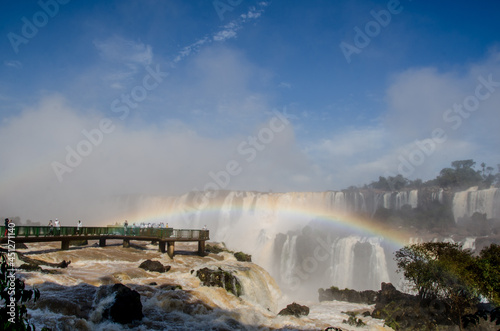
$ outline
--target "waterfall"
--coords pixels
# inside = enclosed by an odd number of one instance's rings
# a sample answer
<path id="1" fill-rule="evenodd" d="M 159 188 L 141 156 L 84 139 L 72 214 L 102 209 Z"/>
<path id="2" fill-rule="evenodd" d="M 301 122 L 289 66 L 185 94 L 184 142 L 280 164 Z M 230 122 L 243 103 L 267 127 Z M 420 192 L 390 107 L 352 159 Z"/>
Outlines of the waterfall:
<path id="1" fill-rule="evenodd" d="M 332 256 L 330 260 L 330 280 L 331 284 L 340 288 L 363 289 L 379 289 L 381 282 L 389 282 L 390 279 L 386 261 L 386 253 L 384 249 L 380 244 L 380 238 L 375 237 L 363 238 L 355 236 L 348 236 L 350 237 L 340 238 L 332 245 Z"/>
<path id="2" fill-rule="evenodd" d="M 462 218 L 467 218 L 472 216 L 476 212 L 486 214 L 487 218 L 500 218 L 500 195 L 497 188 L 478 190 L 478 187 L 472 187 L 465 191 L 455 193 L 453 200 L 453 212 L 456 223 Z"/>
<path id="3" fill-rule="evenodd" d="M 443 194 L 444 190 L 440 188 L 437 192 L 432 192 L 431 196 L 431 200 L 434 201 L 436 201 L 442 204 L 443 202 Z"/>
<path id="4" fill-rule="evenodd" d="M 330 261 L 331 271 L 330 279 L 332 284 L 340 288 L 353 288 L 352 280 L 354 265 L 354 247 L 360 240 L 360 238 L 355 237 L 339 238 L 333 246 L 333 253 Z"/>
<path id="5" fill-rule="evenodd" d="M 294 271 L 296 268 L 297 262 L 297 258 L 296 243 L 297 235 L 293 236 L 288 236 L 284 244 L 281 252 L 280 267 L 280 280 L 285 284 L 289 285 L 293 285 L 294 281 Z"/>
<path id="6" fill-rule="evenodd" d="M 207 224 L 211 240 L 224 242 L 229 249 L 245 252 L 252 255 L 253 261 L 264 267 L 276 279 L 279 284 L 294 291 L 298 288 L 310 286 L 313 293 L 320 287 L 336 286 L 358 289 L 378 289 L 382 281 L 392 281 L 394 277 L 394 266 L 391 262 L 394 249 L 382 238 L 358 231 L 347 222 L 351 215 L 370 217 L 379 207 L 397 210 L 407 206 L 415 208 L 426 201 L 443 201 L 443 190 L 435 191 L 419 203 L 419 190 L 409 190 L 397 192 L 384 192 L 368 190 L 350 190 L 346 191 L 276 193 L 233 191 L 192 192 L 179 196 L 168 197 L 156 196 L 122 196 L 113 201 L 115 209 L 121 212 L 115 221 L 122 222 L 126 218 L 129 223 L 152 222 L 163 222 L 174 228 L 201 228 Z M 453 199 L 453 212 L 456 218 L 469 217 L 475 212 L 487 213 L 488 217 L 500 217 L 500 194 L 497 189 L 480 190 L 473 188 L 466 191 L 456 193 Z M 468 248 L 474 246 L 471 239 L 463 244 Z M 420 242 L 417 237 L 410 242 Z"/>
<path id="7" fill-rule="evenodd" d="M 410 191 L 388 192 L 382 193 L 382 197 L 376 197 L 376 199 L 382 201 L 381 206 L 387 209 L 397 210 L 401 210 L 403 206 L 408 205 L 412 208 L 417 208 L 418 204 L 418 190 L 412 190 Z"/>

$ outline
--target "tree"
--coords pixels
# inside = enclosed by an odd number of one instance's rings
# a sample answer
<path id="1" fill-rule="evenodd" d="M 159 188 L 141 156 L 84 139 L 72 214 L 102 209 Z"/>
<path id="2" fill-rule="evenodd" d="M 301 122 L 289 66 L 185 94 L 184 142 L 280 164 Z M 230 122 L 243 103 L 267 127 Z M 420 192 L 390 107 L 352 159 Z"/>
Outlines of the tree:
<path id="1" fill-rule="evenodd" d="M 477 277 L 475 259 L 470 251 L 462 249 L 459 244 L 445 243 L 425 243 L 407 246 L 397 251 L 395 255 L 399 272 L 403 272 L 404 276 L 410 283 L 411 288 L 416 291 L 421 300 L 430 300 L 439 299 L 447 304 L 453 317 L 458 325 L 462 328 L 462 318 L 466 312 L 470 312 L 479 301 L 479 293 L 476 285 Z"/>
<path id="2" fill-rule="evenodd" d="M 481 251 L 477 260 L 477 268 L 478 274 L 477 276 L 480 281 L 478 282 L 482 294 L 491 302 L 500 307 L 500 245 L 492 244 Z"/>
<path id="3" fill-rule="evenodd" d="M 16 277 L 9 266 L 7 256 L 1 253 L 0 260 L 0 302 L 4 301 L 0 306 L 0 328 L 7 331 L 36 330 L 29 322 L 27 318 L 27 311 L 25 303 L 33 298 L 35 302 L 39 298 L 40 294 L 39 289 L 29 290 L 25 289 L 25 283 Z"/>
<path id="4" fill-rule="evenodd" d="M 400 174 L 399 174 L 394 177 L 392 176 L 387 177 L 389 178 L 382 177 L 384 176 L 379 176 L 379 180 L 375 182 L 376 181 L 373 182 L 369 185 L 371 188 L 383 190 L 388 191 L 397 191 L 402 189 L 408 185 L 409 184 L 409 180 L 405 178 Z"/>
<path id="5" fill-rule="evenodd" d="M 437 178 L 438 184 L 442 187 L 467 188 L 471 186 L 476 186 L 482 184 L 483 178 L 480 171 L 476 171 L 473 167 L 477 164 L 471 159 L 467 160 L 463 160 L 453 161 L 451 164 L 452 168 L 445 168 L 441 170 L 440 174 Z"/>

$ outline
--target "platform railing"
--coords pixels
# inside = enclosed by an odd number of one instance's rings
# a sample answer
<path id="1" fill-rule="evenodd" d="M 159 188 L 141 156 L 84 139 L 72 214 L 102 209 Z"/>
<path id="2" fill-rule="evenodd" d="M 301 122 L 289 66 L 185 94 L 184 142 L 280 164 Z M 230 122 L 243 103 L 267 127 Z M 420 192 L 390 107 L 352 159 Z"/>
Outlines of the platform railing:
<path id="1" fill-rule="evenodd" d="M 160 239 L 169 239 L 167 238 L 180 239 L 209 240 L 209 230 L 189 229 L 159 228 L 120 227 L 111 226 L 103 227 L 81 227 L 81 228 L 65 226 L 56 227 L 42 226 L 15 226 L 13 228 L 15 237 L 36 237 L 59 236 L 90 236 L 117 235 L 134 237 L 152 237 Z M 5 226 L 0 226 L 0 235 L 4 236 L 5 230 Z"/>

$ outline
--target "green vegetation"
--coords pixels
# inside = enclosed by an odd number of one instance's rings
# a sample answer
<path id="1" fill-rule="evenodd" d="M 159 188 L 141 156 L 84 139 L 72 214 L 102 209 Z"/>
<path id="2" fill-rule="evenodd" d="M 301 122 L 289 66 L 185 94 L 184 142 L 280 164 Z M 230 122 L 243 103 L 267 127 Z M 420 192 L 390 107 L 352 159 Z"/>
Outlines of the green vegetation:
<path id="1" fill-rule="evenodd" d="M 416 291 L 421 301 L 440 300 L 445 304 L 453 321 L 462 329 L 464 319 L 469 323 L 474 323 L 474 318 L 464 318 L 464 316 L 472 317 L 477 310 L 476 307 L 481 298 L 486 298 L 491 304 L 499 305 L 500 271 L 500 246 L 492 245 L 482 250 L 478 257 L 474 256 L 469 250 L 463 250 L 459 244 L 443 243 L 425 243 L 406 246 L 395 253 L 395 260 L 397 261 L 398 271 L 403 273 L 404 277 L 409 281 L 411 289 Z"/>
<path id="2" fill-rule="evenodd" d="M 40 293 L 38 289 L 31 290 L 27 290 L 23 281 L 15 277 L 15 273 L 11 273 L 10 260 L 11 256 L 7 256 L 3 254 L 0 257 L 0 304 L 0 329 L 8 331 L 35 330 L 34 326 L 30 324 L 27 315 L 26 302 L 32 299 L 35 301 L 40 297 Z"/>
<path id="3" fill-rule="evenodd" d="M 497 165 L 497 173 L 492 166 L 487 166 L 484 162 L 480 164 L 480 169 L 476 169 L 476 162 L 471 159 L 466 160 L 459 160 L 451 162 L 451 167 L 442 169 L 439 175 L 434 179 L 424 182 L 420 178 L 413 181 L 406 178 L 399 174 L 395 176 L 390 176 L 386 177 L 380 176 L 378 180 L 364 186 L 367 188 L 378 189 L 388 191 L 398 191 L 404 189 L 414 189 L 429 186 L 438 186 L 442 188 L 465 189 L 472 186 L 478 186 L 481 188 L 487 188 L 491 186 L 500 187 L 500 164 Z"/>
<path id="4" fill-rule="evenodd" d="M 234 253 L 234 255 L 237 260 L 237 261 L 244 262 L 252 262 L 251 257 L 251 255 L 241 252 L 238 252 Z"/>
<path id="5" fill-rule="evenodd" d="M 361 319 L 356 317 L 358 313 L 349 311 L 350 312 L 342 312 L 348 315 L 350 317 L 346 320 L 343 320 L 342 323 L 348 324 L 352 326 L 361 327 L 367 325 Z"/>

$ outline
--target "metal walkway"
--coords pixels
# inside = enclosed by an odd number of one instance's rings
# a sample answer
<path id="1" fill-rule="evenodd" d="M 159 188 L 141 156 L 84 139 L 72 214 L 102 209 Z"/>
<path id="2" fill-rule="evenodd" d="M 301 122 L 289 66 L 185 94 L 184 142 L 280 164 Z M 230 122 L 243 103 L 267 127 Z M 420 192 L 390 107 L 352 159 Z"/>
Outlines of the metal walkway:
<path id="1" fill-rule="evenodd" d="M 69 249 L 70 241 L 91 240 L 99 240 L 99 247 L 106 247 L 106 240 L 116 239 L 123 240 L 124 247 L 128 247 L 131 240 L 158 242 L 160 252 L 166 252 L 172 259 L 175 254 L 175 242 L 179 241 L 184 242 L 198 242 L 198 254 L 203 256 L 205 253 L 205 241 L 210 239 L 208 230 L 183 229 L 165 228 L 142 228 L 127 227 L 129 228 L 111 226 L 105 227 L 81 227 L 79 230 L 75 227 L 62 226 L 58 228 L 46 226 L 16 226 L 8 227 L 7 236 L 3 236 L 5 232 L 5 226 L 0 226 L 0 233 L 3 237 L 1 238 L 0 243 L 5 244 L 44 242 L 61 241 L 61 250 Z"/>

